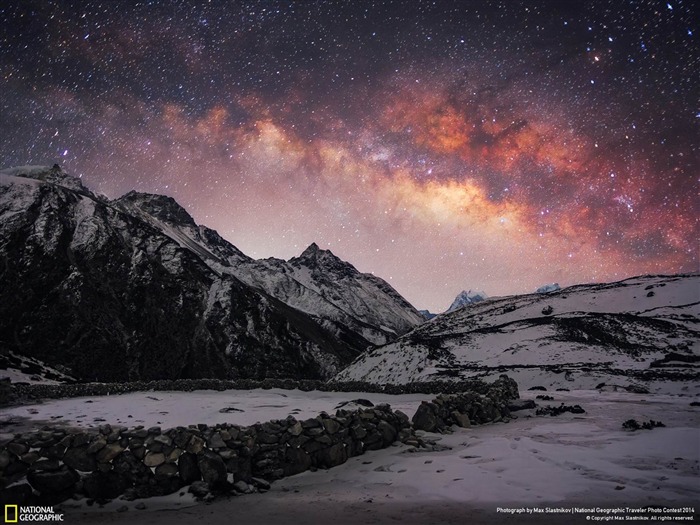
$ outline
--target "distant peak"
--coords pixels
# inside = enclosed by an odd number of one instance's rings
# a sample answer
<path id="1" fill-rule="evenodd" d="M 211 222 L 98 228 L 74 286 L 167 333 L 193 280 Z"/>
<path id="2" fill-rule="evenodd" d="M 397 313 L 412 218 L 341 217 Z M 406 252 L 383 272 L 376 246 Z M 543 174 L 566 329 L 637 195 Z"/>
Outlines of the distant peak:
<path id="1" fill-rule="evenodd" d="M 325 250 L 321 248 L 313 241 L 302 253 L 297 259 L 310 259 L 315 260 L 319 259 L 328 260 L 341 260 L 329 250 Z"/>
<path id="2" fill-rule="evenodd" d="M 315 255 L 320 251 L 322 251 L 319 247 L 315 242 L 313 242 L 302 252 L 301 257 L 306 257 Z"/>
<path id="3" fill-rule="evenodd" d="M 482 301 L 488 298 L 488 296 L 485 292 L 481 291 L 475 291 L 471 290 L 460 292 L 455 299 L 452 304 L 448 309 L 447 312 L 451 312 L 460 308 L 467 305 Z"/>
<path id="4" fill-rule="evenodd" d="M 357 271 L 351 264 L 344 261 L 338 257 L 329 250 L 322 249 L 314 242 L 305 249 L 300 256 L 290 259 L 290 262 L 309 267 L 322 267 L 326 270 L 338 271 L 342 273 L 357 273 Z"/>

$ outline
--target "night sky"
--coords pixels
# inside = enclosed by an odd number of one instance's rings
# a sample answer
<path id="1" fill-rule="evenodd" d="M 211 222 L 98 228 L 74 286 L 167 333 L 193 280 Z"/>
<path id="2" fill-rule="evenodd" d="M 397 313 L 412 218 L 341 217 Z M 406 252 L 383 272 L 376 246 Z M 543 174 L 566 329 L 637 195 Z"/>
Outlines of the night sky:
<path id="1" fill-rule="evenodd" d="M 544 283 L 568 284 L 613 280 L 644 273 L 698 271 L 698 176 L 700 172 L 700 101 L 699 4 L 693 1 L 439 1 L 91 2 L 3 1 L 0 8 L 0 165 L 59 164 L 93 190 L 114 198 L 132 189 L 174 196 L 201 223 L 213 228 L 251 257 L 294 257 L 313 241 L 363 270 L 383 277 L 416 306 L 442 312 L 461 289 L 479 289 L 491 295 L 531 292 Z"/>

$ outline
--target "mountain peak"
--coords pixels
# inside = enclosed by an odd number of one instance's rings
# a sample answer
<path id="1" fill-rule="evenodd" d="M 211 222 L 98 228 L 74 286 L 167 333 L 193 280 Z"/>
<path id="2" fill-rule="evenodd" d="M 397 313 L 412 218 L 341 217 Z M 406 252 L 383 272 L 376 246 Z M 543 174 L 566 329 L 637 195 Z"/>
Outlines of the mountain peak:
<path id="1" fill-rule="evenodd" d="M 63 170 L 57 163 L 52 166 L 42 165 L 31 165 L 21 166 L 0 170 L 0 174 L 12 177 L 19 177 L 28 179 L 32 179 L 57 185 L 65 188 L 83 193 L 90 193 L 83 185 L 80 178 L 70 175 Z"/>
<path id="2" fill-rule="evenodd" d="M 345 264 L 349 264 L 339 258 L 329 250 L 322 249 L 313 241 L 301 254 L 298 258 L 293 258 L 293 260 L 320 261 L 325 262 L 334 262 L 332 263 L 342 262 Z"/>
<path id="3" fill-rule="evenodd" d="M 560 290 L 561 288 L 559 284 L 557 283 L 553 283 L 551 284 L 546 284 L 538 288 L 535 292 L 535 293 L 544 294 L 549 293 Z"/>
<path id="4" fill-rule="evenodd" d="M 136 192 L 138 191 L 131 191 L 116 200 L 117 202 L 128 207 L 132 206 L 166 223 L 173 224 L 180 226 L 189 226 L 196 227 L 196 223 L 190 215 L 174 198 L 164 195 Z"/>
<path id="5" fill-rule="evenodd" d="M 488 296 L 485 292 L 481 291 L 474 291 L 470 290 L 460 292 L 446 312 L 451 312 L 467 305 L 482 301 L 488 298 Z"/>
<path id="6" fill-rule="evenodd" d="M 306 258 L 310 257 L 315 256 L 317 255 L 319 251 L 322 251 L 319 247 L 315 242 L 312 242 L 302 253 L 299 258 Z"/>

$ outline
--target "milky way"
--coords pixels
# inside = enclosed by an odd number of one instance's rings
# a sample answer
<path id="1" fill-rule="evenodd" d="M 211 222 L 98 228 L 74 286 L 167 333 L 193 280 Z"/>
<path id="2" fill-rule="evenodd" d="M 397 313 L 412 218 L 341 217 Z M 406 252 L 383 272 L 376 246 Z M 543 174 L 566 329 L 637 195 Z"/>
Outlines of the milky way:
<path id="1" fill-rule="evenodd" d="M 442 312 L 461 289 L 481 289 L 492 295 L 528 292 L 545 283 L 569 284 L 617 279 L 643 273 L 698 271 L 698 176 L 700 172 L 700 61 L 697 5 L 691 1 L 519 1 L 187 2 L 54 2 L 22 0 L 0 6 L 0 160 L 3 166 L 58 163 L 94 190 L 113 198 L 131 189 L 172 195 L 200 222 L 215 229 L 251 257 L 291 257 L 314 241 L 359 267 L 383 277 L 416 306 Z"/>

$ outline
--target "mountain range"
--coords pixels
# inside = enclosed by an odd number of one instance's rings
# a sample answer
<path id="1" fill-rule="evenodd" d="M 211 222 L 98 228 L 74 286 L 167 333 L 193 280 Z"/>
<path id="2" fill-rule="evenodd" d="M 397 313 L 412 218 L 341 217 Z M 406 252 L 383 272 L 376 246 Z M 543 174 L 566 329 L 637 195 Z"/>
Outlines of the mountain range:
<path id="1" fill-rule="evenodd" d="M 188 212 L 169 196 L 132 192 L 114 200 L 95 194 L 57 166 L 26 166 L 0 171 L 0 346 L 6 355 L 39 361 L 80 380 L 118 381 L 144 379 L 205 377 L 268 377 L 329 378 L 369 347 L 391 341 L 424 321 L 422 315 L 381 278 L 360 272 L 330 252 L 312 244 L 300 256 L 286 261 L 278 259 L 253 260 L 208 227 L 197 225 Z"/>
<path id="2" fill-rule="evenodd" d="M 603 384 L 640 385 L 653 388 L 657 381 L 676 379 L 680 389 L 698 384 L 700 360 L 700 275 L 691 274 L 668 276 L 641 276 L 614 283 L 579 285 L 547 292 L 491 299 L 440 315 L 393 342 L 366 352 L 335 378 L 342 381 L 360 380 L 377 383 L 405 384 L 415 381 L 445 380 L 456 381 L 473 377 L 493 378 L 504 372 L 517 381 L 521 388 L 594 388 Z"/>
<path id="3" fill-rule="evenodd" d="M 605 384 L 648 385 L 671 378 L 686 386 L 700 378 L 700 275 L 640 276 L 615 283 L 579 285 L 561 289 L 558 284 L 542 286 L 535 294 L 488 298 L 484 292 L 461 292 L 448 311 L 437 316 L 414 308 L 384 280 L 363 272 L 313 243 L 290 261 L 274 258 L 256 260 L 247 256 L 213 230 L 199 224 L 170 196 L 133 192 L 112 200 L 94 193 L 57 167 L 27 166 L 0 171 L 0 367 L 16 378 L 33 373 L 53 380 L 114 381 L 190 378 L 276 378 L 356 380 L 397 384 L 435 380 L 457 381 L 473 377 L 492 378 L 506 372 L 526 388 L 591 388 Z"/>

